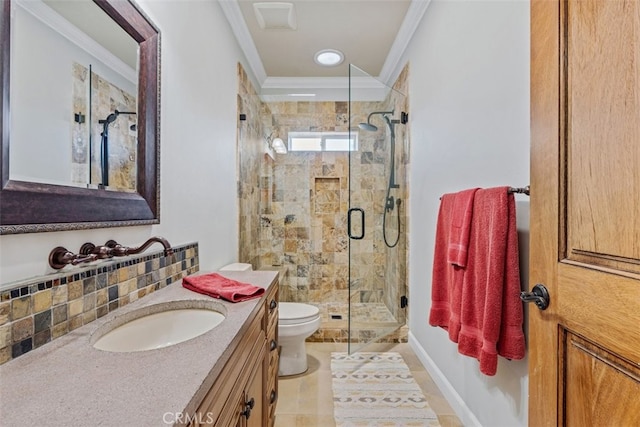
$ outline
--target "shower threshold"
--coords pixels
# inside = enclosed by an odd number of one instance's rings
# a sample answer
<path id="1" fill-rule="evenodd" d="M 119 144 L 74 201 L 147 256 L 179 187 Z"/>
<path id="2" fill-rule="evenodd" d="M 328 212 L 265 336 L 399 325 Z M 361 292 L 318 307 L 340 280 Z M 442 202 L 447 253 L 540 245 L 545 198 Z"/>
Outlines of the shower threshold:
<path id="1" fill-rule="evenodd" d="M 373 341 L 380 342 L 407 342 L 406 323 L 397 321 L 384 303 L 351 303 L 351 336 L 349 336 L 349 308 L 347 303 L 340 303 L 330 302 L 328 303 L 311 303 L 320 309 L 321 325 L 318 331 L 308 339 L 308 341 L 321 342 L 354 342 L 365 343 Z"/>

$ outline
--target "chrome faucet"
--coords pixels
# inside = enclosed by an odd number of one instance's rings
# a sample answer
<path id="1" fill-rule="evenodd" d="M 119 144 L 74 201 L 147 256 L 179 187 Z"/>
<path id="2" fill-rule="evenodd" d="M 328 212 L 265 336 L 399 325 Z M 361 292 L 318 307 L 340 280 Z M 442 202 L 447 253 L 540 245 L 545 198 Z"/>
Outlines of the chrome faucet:
<path id="1" fill-rule="evenodd" d="M 97 246 L 91 243 L 86 243 L 82 245 L 78 254 L 74 254 L 63 247 L 57 247 L 52 250 L 49 255 L 49 263 L 52 268 L 56 269 L 60 269 L 69 264 L 76 265 L 83 263 L 120 256 L 126 256 L 141 253 L 154 243 L 161 243 L 164 248 L 164 256 L 167 257 L 174 253 L 172 248 L 168 241 L 162 237 L 152 237 L 138 247 L 129 247 L 123 246 L 112 240 L 107 241 L 105 245 Z"/>

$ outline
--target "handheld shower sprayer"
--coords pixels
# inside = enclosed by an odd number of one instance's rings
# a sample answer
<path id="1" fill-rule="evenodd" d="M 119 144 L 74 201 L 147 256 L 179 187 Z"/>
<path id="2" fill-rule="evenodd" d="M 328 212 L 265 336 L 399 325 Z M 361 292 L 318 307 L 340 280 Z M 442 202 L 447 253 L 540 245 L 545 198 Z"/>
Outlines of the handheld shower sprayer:
<path id="1" fill-rule="evenodd" d="M 394 198 L 391 194 L 391 190 L 399 188 L 399 184 L 397 184 L 395 180 L 395 124 L 406 124 L 408 121 L 408 114 L 402 111 L 399 119 L 392 118 L 394 114 L 395 110 L 389 111 L 375 111 L 369 114 L 366 123 L 359 123 L 359 129 L 376 132 L 379 128 L 371 123 L 372 116 L 377 115 L 382 115 L 383 120 L 385 121 L 389 129 L 390 138 L 390 169 L 389 182 L 387 188 L 383 214 L 383 235 L 385 244 L 390 248 L 394 247 L 398 244 L 400 237 L 400 216 L 399 211 L 401 203 L 401 198 Z M 388 242 L 386 231 L 387 214 L 392 212 L 396 207 L 398 211 L 397 216 L 397 238 L 392 242 Z"/>
<path id="2" fill-rule="evenodd" d="M 98 188 L 106 188 L 109 184 L 109 152 L 108 147 L 109 129 L 109 125 L 117 119 L 119 115 L 136 115 L 136 112 L 120 111 L 116 109 L 113 113 L 111 113 L 104 119 L 98 120 L 98 123 L 103 125 L 103 129 L 101 135 L 101 151 L 102 181 Z M 130 127 L 130 131 L 136 128 Z"/>

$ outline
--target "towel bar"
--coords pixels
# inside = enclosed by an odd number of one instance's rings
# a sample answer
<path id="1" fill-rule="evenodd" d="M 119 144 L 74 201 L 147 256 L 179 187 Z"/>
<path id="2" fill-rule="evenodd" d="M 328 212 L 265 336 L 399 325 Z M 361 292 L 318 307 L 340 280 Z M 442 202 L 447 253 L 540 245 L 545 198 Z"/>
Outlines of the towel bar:
<path id="1" fill-rule="evenodd" d="M 530 195 L 530 186 L 528 186 L 521 188 L 517 188 L 511 187 L 509 188 L 508 193 L 518 193 L 528 195 Z"/>
<path id="2" fill-rule="evenodd" d="M 508 190 L 509 195 L 510 194 L 517 193 L 528 195 L 526 196 L 530 195 L 530 186 L 520 188 L 519 186 L 518 188 L 514 187 L 510 187 Z M 438 198 L 441 200 L 442 198 L 443 197 Z"/>

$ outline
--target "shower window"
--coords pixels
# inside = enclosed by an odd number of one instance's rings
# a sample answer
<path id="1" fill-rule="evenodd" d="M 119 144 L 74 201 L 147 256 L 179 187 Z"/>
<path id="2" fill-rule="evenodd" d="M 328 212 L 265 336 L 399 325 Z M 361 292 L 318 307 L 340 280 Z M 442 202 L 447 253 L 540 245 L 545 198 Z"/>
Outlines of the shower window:
<path id="1" fill-rule="evenodd" d="M 357 132 L 289 132 L 288 137 L 288 147 L 289 151 L 357 151 L 358 147 L 358 137 Z"/>

